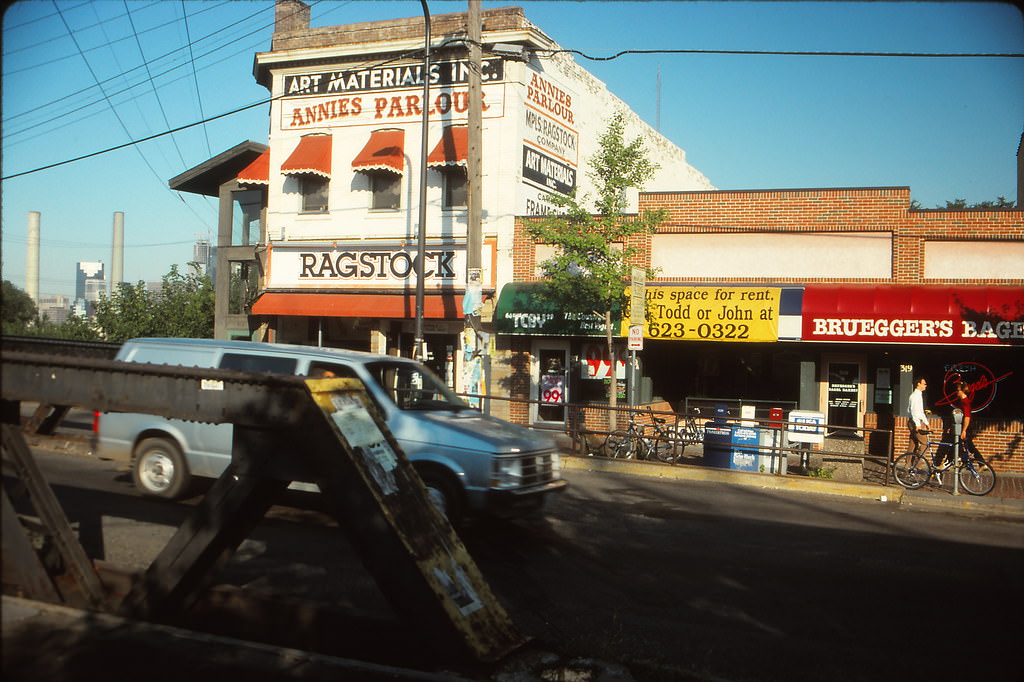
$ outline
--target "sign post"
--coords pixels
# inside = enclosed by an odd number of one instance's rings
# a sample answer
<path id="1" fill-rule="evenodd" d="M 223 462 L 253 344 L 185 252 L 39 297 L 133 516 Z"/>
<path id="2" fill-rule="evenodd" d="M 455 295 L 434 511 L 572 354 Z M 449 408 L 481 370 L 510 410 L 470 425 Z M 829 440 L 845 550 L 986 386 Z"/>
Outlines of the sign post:
<path id="1" fill-rule="evenodd" d="M 630 302 L 628 346 L 630 353 L 628 391 L 630 408 L 638 402 L 639 375 L 636 351 L 643 349 L 643 327 L 645 320 L 645 301 L 646 269 L 639 267 L 633 267 L 631 271 Z"/>

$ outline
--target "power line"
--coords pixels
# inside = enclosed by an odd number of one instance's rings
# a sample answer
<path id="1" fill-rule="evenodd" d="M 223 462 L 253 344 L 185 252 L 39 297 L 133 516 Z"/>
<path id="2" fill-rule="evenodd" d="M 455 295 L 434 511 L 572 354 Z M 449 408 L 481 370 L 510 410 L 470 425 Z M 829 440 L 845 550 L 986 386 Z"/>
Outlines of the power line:
<path id="1" fill-rule="evenodd" d="M 626 55 L 661 54 L 721 54 L 767 56 L 828 56 L 861 57 L 927 58 L 1017 58 L 1024 57 L 1023 53 L 925 53 L 903 52 L 852 52 L 830 51 L 770 51 L 748 50 L 711 50 L 689 49 L 624 50 L 608 57 L 596 57 L 574 49 L 558 49 L 556 50 L 534 50 L 538 53 L 545 53 L 549 56 L 561 53 L 571 53 L 593 61 L 610 61 Z"/>
<path id="2" fill-rule="evenodd" d="M 172 129 L 98 151 L 33 169 L 0 177 L 0 181 L 7 180 L 75 162 L 135 145 L 189 128 L 232 115 L 271 102 L 274 98 L 264 100 L 235 109 L 206 119 L 181 126 Z"/>

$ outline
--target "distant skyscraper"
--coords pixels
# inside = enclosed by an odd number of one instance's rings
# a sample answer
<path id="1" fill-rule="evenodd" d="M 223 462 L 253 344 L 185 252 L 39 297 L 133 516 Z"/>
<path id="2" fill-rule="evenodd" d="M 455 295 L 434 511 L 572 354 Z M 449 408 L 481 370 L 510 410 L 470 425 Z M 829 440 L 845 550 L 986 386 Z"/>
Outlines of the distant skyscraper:
<path id="1" fill-rule="evenodd" d="M 213 255 L 214 251 L 208 239 L 199 239 L 194 245 L 192 261 L 198 265 L 199 272 L 203 274 L 213 275 Z"/>
<path id="2" fill-rule="evenodd" d="M 102 262 L 78 262 L 76 269 L 76 286 L 75 299 L 87 299 L 87 281 L 94 280 L 105 284 L 105 279 L 104 266 Z"/>

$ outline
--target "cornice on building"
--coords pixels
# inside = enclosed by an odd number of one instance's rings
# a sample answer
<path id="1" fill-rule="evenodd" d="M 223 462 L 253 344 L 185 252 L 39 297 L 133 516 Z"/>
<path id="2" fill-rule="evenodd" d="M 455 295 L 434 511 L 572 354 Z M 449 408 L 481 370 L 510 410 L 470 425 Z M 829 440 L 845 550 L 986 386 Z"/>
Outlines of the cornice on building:
<path id="1" fill-rule="evenodd" d="M 343 61 L 348 58 L 366 59 L 371 55 L 386 55 L 414 52 L 423 49 L 423 17 L 411 17 L 399 19 L 314 28 L 309 27 L 273 33 L 271 51 L 256 54 L 254 62 L 254 77 L 258 83 L 271 89 L 271 69 Z M 482 11 L 482 40 L 483 44 L 504 43 L 521 44 L 528 48 L 544 50 L 556 50 L 560 47 L 538 28 L 527 20 L 522 7 L 505 7 Z M 432 49 L 444 50 L 443 44 L 434 45 L 434 41 L 450 40 L 461 47 L 461 39 L 467 38 L 468 12 L 431 16 L 431 35 Z"/>

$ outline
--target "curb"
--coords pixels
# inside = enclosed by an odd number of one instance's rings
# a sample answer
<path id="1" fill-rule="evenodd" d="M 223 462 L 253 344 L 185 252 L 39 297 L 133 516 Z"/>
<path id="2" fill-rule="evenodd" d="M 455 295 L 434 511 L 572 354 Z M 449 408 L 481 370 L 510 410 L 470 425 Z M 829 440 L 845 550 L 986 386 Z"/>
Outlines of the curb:
<path id="1" fill-rule="evenodd" d="M 864 483 L 853 483 L 792 476 L 782 476 L 711 468 L 699 466 L 575 456 L 563 453 L 562 470 L 575 470 L 654 477 L 670 480 L 684 480 L 726 483 L 767 489 L 797 491 L 870 500 L 899 505 L 909 509 L 939 510 L 1024 518 L 1024 500 L 954 495 L 942 491 L 908 490 L 897 485 L 887 486 Z"/>

